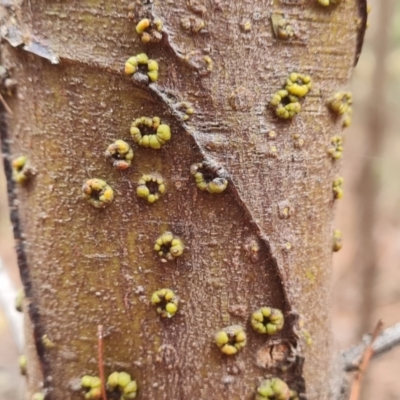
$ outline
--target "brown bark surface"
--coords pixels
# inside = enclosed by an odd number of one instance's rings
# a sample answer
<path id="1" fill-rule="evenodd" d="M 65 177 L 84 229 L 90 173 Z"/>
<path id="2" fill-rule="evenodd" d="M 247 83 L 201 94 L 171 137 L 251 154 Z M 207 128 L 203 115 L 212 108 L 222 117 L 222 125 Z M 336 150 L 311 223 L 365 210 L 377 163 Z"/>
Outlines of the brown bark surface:
<path id="1" fill-rule="evenodd" d="M 135 3 L 134 9 L 128 1 L 67 1 L 31 0 L 3 9 L 3 35 L 8 42 L 3 47 L 3 58 L 18 83 L 17 95 L 7 100 L 15 115 L 8 118 L 9 140 L 3 135 L 3 151 L 10 151 L 10 157 L 26 154 L 37 173 L 30 183 L 17 189 L 18 203 L 14 202 L 13 223 L 19 222 L 20 266 L 34 327 L 34 338 L 44 377 L 44 385 L 49 399 L 83 399 L 78 380 L 84 375 L 97 375 L 97 325 L 104 325 L 105 373 L 128 371 L 139 383 L 139 399 L 252 399 L 258 383 L 267 376 L 279 376 L 309 399 L 328 400 L 331 357 L 330 320 L 330 281 L 333 202 L 332 181 L 337 177 L 340 162 L 332 160 L 326 151 L 332 136 L 341 134 L 343 122 L 329 111 L 325 103 L 333 93 L 346 88 L 354 62 L 357 45 L 359 10 L 357 1 L 346 1 L 336 7 L 325 8 L 312 1 L 155 1 L 151 4 Z M 273 93 L 282 88 L 291 71 L 311 75 L 314 88 L 302 102 L 302 112 L 292 120 L 279 120 L 268 105 Z M 129 132 L 131 121 L 142 116 L 159 116 L 172 130 L 172 140 L 158 151 L 133 145 Z M 228 189 L 220 195 L 199 191 L 189 171 L 191 164 L 212 159 L 229 177 Z M 250 314 L 262 305 L 283 309 L 286 321 L 284 330 L 272 338 L 254 333 L 249 322 Z M 161 66 L 158 82 L 142 85 L 122 73 L 126 58 L 144 51 Z M 248 343 L 242 352 L 231 358 L 220 353 L 214 342 L 214 332 L 234 323 L 246 327 Z M 115 201 L 105 210 L 95 209 L 82 199 L 81 186 L 89 178 L 102 178 L 114 188 Z M 167 193 L 152 206 L 136 196 L 136 183 L 143 173 L 161 173 L 167 184 Z M 132 168 L 122 172 L 115 170 L 104 157 L 105 148 L 117 138 L 131 142 L 135 153 Z M 152 292 L 165 286 L 175 290 L 180 299 L 178 315 L 165 321 L 158 316 L 149 301 Z M 167 229 L 182 238 L 186 247 L 182 257 L 164 264 L 153 250 L 155 239 Z M 142 17 L 163 19 L 163 41 L 143 46 L 134 26 Z M 296 35 L 287 42 L 276 38 L 271 27 L 271 13 L 282 13 L 292 26 Z M 182 30 L 179 20 L 186 16 L 197 16 L 207 24 L 201 33 L 190 34 Z M 176 105 L 184 100 L 192 104 L 196 113 L 186 122 Z M 29 386 L 32 393 L 41 388 L 38 379 L 30 379 Z M 56 347 L 46 348 L 40 339 L 46 334 Z M 213 71 L 206 71 L 205 54 L 213 60 Z M 194 13 L 194 3 L 206 6 L 202 15 Z M 299 147 L 292 135 L 299 134 L 305 146 Z M 252 24 L 249 32 L 240 28 L 247 20 Z M 256 255 L 248 253 L 249 244 L 259 249 Z M 284 208 L 290 208 L 289 218 L 283 217 Z M 34 348 L 28 346 L 28 361 Z M 306 345 L 309 332 L 313 344 Z"/>

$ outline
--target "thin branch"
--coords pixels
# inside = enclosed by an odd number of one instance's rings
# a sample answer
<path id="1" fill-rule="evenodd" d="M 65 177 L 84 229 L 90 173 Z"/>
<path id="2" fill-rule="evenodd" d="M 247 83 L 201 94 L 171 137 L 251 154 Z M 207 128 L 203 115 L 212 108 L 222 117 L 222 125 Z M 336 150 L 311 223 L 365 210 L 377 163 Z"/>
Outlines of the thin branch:
<path id="1" fill-rule="evenodd" d="M 0 94 L 0 101 L 3 105 L 6 111 L 11 115 L 13 115 L 13 113 L 11 109 L 8 105 L 1 93 Z"/>
<path id="2" fill-rule="evenodd" d="M 22 353 L 24 345 L 23 328 L 23 315 L 15 310 L 15 301 L 17 293 L 13 284 L 10 279 L 6 269 L 1 259 L 0 260 L 0 305 L 3 310 L 8 322 L 13 335 L 13 338 L 15 342 L 19 352 Z"/>
<path id="3" fill-rule="evenodd" d="M 400 322 L 386 329 L 377 337 L 372 346 L 373 354 L 373 358 L 374 358 L 387 352 L 396 346 L 400 345 Z M 346 371 L 352 371 L 357 369 L 360 363 L 361 358 L 364 352 L 367 345 L 371 340 L 371 335 L 365 335 L 363 338 L 363 342 L 344 351 L 341 356 L 343 361 L 343 369 Z"/>
<path id="4" fill-rule="evenodd" d="M 362 380 L 363 380 L 364 374 L 372 357 L 374 353 L 373 346 L 374 343 L 381 331 L 383 326 L 382 320 L 379 320 L 372 334 L 371 340 L 365 349 L 359 368 L 355 375 L 351 389 L 350 398 L 349 400 L 359 400 L 360 396 Z"/>
<path id="5" fill-rule="evenodd" d="M 104 372 L 103 353 L 103 327 L 102 325 L 98 325 L 98 361 L 99 375 L 101 382 L 101 386 L 102 400 L 107 400 L 107 396 L 105 386 L 105 376 Z"/>

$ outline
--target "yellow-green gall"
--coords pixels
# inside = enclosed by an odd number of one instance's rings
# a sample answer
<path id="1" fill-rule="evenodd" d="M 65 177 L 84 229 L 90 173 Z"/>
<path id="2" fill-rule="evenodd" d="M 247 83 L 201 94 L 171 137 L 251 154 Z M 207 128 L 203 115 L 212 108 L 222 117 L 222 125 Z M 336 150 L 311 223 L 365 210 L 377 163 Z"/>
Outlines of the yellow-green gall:
<path id="1" fill-rule="evenodd" d="M 139 35 L 143 33 L 150 25 L 150 20 L 146 18 L 140 20 L 138 24 L 136 26 L 136 31 Z"/>
<path id="2" fill-rule="evenodd" d="M 215 343 L 219 348 L 221 352 L 227 355 L 233 355 L 240 351 L 245 347 L 246 343 L 246 334 L 243 327 L 239 325 L 233 325 L 224 328 L 215 334 Z"/>
<path id="3" fill-rule="evenodd" d="M 213 68 L 213 63 L 212 59 L 208 56 L 204 56 L 204 61 L 206 62 L 207 66 L 207 71 L 211 72 Z"/>
<path id="4" fill-rule="evenodd" d="M 333 252 L 338 252 L 342 247 L 342 232 L 339 230 L 334 230 L 333 235 L 333 239 L 332 248 Z"/>
<path id="5" fill-rule="evenodd" d="M 161 32 L 163 27 L 163 23 L 160 19 L 156 19 L 154 22 L 155 27 L 158 32 Z"/>
<path id="6" fill-rule="evenodd" d="M 97 178 L 93 178 L 86 181 L 82 188 L 83 196 L 90 204 L 96 208 L 104 208 L 108 206 L 113 200 L 114 196 L 114 192 L 112 188 L 103 180 Z"/>
<path id="7" fill-rule="evenodd" d="M 343 127 L 345 127 L 345 128 L 350 126 L 352 121 L 352 115 L 351 117 L 352 111 L 352 109 L 350 109 L 348 114 L 345 115 L 343 119 Z"/>
<path id="8" fill-rule="evenodd" d="M 114 143 L 110 144 L 105 152 L 106 157 L 112 164 L 116 168 L 120 170 L 124 170 L 130 167 L 133 159 L 134 155 L 133 151 L 128 143 L 122 140 L 116 140 Z"/>
<path id="9" fill-rule="evenodd" d="M 205 26 L 205 24 L 203 20 L 197 17 L 193 16 L 187 16 L 189 17 L 185 17 L 181 18 L 180 23 L 181 27 L 185 30 L 192 33 L 197 33 L 201 31 Z"/>
<path id="10" fill-rule="evenodd" d="M 262 334 L 266 334 L 271 335 L 275 334 L 283 329 L 284 323 L 284 317 L 282 313 L 279 309 L 268 307 L 263 307 L 252 313 L 251 319 L 251 324 L 254 330 Z"/>
<path id="11" fill-rule="evenodd" d="M 138 64 L 142 64 L 144 65 L 148 64 L 149 60 L 148 56 L 144 53 L 139 53 L 141 54 L 137 54 L 136 57 Z"/>
<path id="12" fill-rule="evenodd" d="M 331 5 L 337 5 L 341 3 L 343 1 L 341 0 L 317 0 L 320 5 L 327 7 Z"/>
<path id="13" fill-rule="evenodd" d="M 271 16 L 271 20 L 274 33 L 277 38 L 283 40 L 287 40 L 293 37 L 294 36 L 294 32 L 292 27 L 284 17 L 283 14 L 275 13 L 274 12 Z"/>
<path id="14" fill-rule="evenodd" d="M 101 380 L 98 376 L 94 376 L 86 375 L 81 378 L 81 387 L 85 389 L 86 393 L 85 394 L 85 399 L 90 400 L 97 400 L 101 399 L 102 390 L 101 389 Z"/>
<path id="15" fill-rule="evenodd" d="M 137 192 L 137 196 L 144 198 L 150 203 L 155 203 L 166 190 L 165 183 L 162 177 L 156 174 L 144 174 L 138 182 Z"/>
<path id="16" fill-rule="evenodd" d="M 158 237 L 154 245 L 154 249 L 158 254 L 164 262 L 168 260 L 172 260 L 182 255 L 184 250 L 184 246 L 183 242 L 180 238 L 175 236 L 170 232 L 165 232 L 160 236 Z"/>
<path id="17" fill-rule="evenodd" d="M 125 63 L 125 73 L 128 75 L 132 75 L 136 73 L 139 69 L 139 65 L 147 66 L 148 71 L 147 75 L 152 82 L 157 81 L 158 77 L 158 73 L 159 67 L 157 61 L 148 58 L 148 57 L 145 53 L 141 53 L 129 58 Z"/>
<path id="18" fill-rule="evenodd" d="M 340 199 L 343 198 L 344 193 L 343 190 L 343 186 L 344 180 L 342 177 L 338 177 L 333 181 L 332 188 L 334 194 L 334 198 L 336 199 Z"/>
<path id="19" fill-rule="evenodd" d="M 55 347 L 55 345 L 53 341 L 51 340 L 47 334 L 44 334 L 42 337 L 42 343 L 46 349 L 51 349 Z"/>
<path id="20" fill-rule="evenodd" d="M 335 136 L 331 138 L 331 143 L 328 147 L 327 152 L 333 159 L 339 159 L 342 157 L 343 149 L 343 141 L 342 137 L 338 136 Z"/>
<path id="21" fill-rule="evenodd" d="M 120 372 L 118 378 L 118 386 L 121 388 L 125 388 L 131 381 L 131 377 L 128 373 L 124 372 Z"/>
<path id="22" fill-rule="evenodd" d="M 119 374 L 118 372 L 114 372 L 110 374 L 107 380 L 107 386 L 113 389 L 117 387 L 118 385 L 119 378 Z"/>
<path id="23" fill-rule="evenodd" d="M 194 178 L 197 186 L 200 190 L 203 190 L 213 194 L 222 193 L 226 189 L 228 185 L 228 181 L 224 178 L 219 176 L 209 168 L 208 168 L 204 162 L 194 164 L 190 167 L 190 171 Z"/>
<path id="24" fill-rule="evenodd" d="M 15 300 L 15 308 L 17 311 L 22 312 L 23 310 L 23 304 L 25 296 L 23 287 L 22 289 L 21 287 L 17 292 L 17 294 Z"/>
<path id="25" fill-rule="evenodd" d="M 289 94 L 300 98 L 306 96 L 312 87 L 311 77 L 310 76 L 297 73 L 291 73 L 289 77 L 286 81 L 285 89 L 289 92 Z"/>
<path id="26" fill-rule="evenodd" d="M 31 399 L 32 400 L 44 400 L 45 398 L 45 397 L 44 393 L 40 392 L 36 392 L 38 393 L 34 393 Z"/>
<path id="27" fill-rule="evenodd" d="M 18 360 L 19 367 L 21 375 L 26 375 L 27 373 L 27 357 L 25 355 L 21 355 Z"/>
<path id="28" fill-rule="evenodd" d="M 148 63 L 148 75 L 151 81 L 154 82 L 158 79 L 158 72 L 159 68 L 158 63 L 154 60 L 149 60 Z"/>
<path id="29" fill-rule="evenodd" d="M 171 131 L 169 125 L 163 124 L 162 125 L 159 117 L 147 118 L 149 117 L 140 117 L 134 121 L 131 125 L 130 131 L 133 141 L 140 145 L 145 147 L 149 147 L 155 149 L 160 149 L 162 145 L 163 145 L 171 139 Z"/>
<path id="30" fill-rule="evenodd" d="M 107 389 L 113 392 L 118 390 L 121 395 L 120 400 L 125 400 L 137 398 L 136 397 L 138 389 L 137 382 L 131 378 L 130 374 L 123 372 L 114 372 L 107 378 Z"/>
<path id="31" fill-rule="evenodd" d="M 292 399 L 295 394 L 288 386 L 284 381 L 278 378 L 274 377 L 274 378 L 267 379 L 261 382 L 260 386 L 257 389 L 257 394 L 255 398 L 257 400 L 288 400 Z"/>
<path id="32" fill-rule="evenodd" d="M 165 318 L 169 318 L 173 317 L 176 313 L 178 309 L 178 299 L 174 292 L 170 289 L 163 288 L 157 291 L 152 294 L 151 300 L 151 304 L 155 306 L 159 315 Z"/>
<path id="33" fill-rule="evenodd" d="M 29 180 L 34 174 L 34 170 L 29 166 L 28 159 L 26 156 L 21 156 L 12 160 L 12 175 L 13 179 L 16 183 L 23 184 L 27 183 Z"/>
<path id="34" fill-rule="evenodd" d="M 269 145 L 266 155 L 267 153 L 267 156 L 273 158 L 277 158 L 278 156 L 278 151 L 276 146 L 274 145 Z"/>
<path id="35" fill-rule="evenodd" d="M 137 71 L 138 67 L 138 62 L 137 57 L 133 56 L 129 58 L 128 59 L 125 63 L 125 74 L 130 75 L 134 74 Z"/>
<path id="36" fill-rule="evenodd" d="M 252 24 L 250 20 L 245 20 L 240 23 L 240 27 L 242 31 L 248 33 L 246 32 L 250 32 L 252 28 Z"/>
<path id="37" fill-rule="evenodd" d="M 280 118 L 285 119 L 290 119 L 297 115 L 301 110 L 301 106 L 299 102 L 297 97 L 289 94 L 288 90 L 279 90 L 273 95 L 271 99 L 270 104 L 275 110 L 275 114 Z"/>

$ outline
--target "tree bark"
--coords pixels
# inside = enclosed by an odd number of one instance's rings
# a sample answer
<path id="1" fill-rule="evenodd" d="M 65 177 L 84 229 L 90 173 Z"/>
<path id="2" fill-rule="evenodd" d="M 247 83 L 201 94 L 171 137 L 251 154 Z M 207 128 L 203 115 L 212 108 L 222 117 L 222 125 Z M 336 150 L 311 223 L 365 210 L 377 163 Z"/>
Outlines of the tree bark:
<path id="1" fill-rule="evenodd" d="M 27 336 L 27 361 L 38 359 L 43 376 L 35 372 L 28 375 L 29 394 L 40 391 L 42 378 L 46 399 L 80 399 L 85 397 L 78 384 L 83 375 L 98 375 L 97 325 L 104 326 L 104 368 L 107 377 L 113 371 L 127 371 L 138 381 L 140 399 L 253 399 L 258 384 L 266 377 L 278 376 L 303 398 L 324 400 L 331 397 L 330 279 L 334 201 L 331 182 L 338 176 L 340 163 L 326 153 L 332 136 L 341 135 L 343 121 L 329 111 L 326 102 L 335 92 L 346 89 L 365 26 L 365 4 L 352 0 L 326 8 L 313 1 L 159 1 L 130 3 L 126 1 L 62 1 L 34 0 L 17 2 L 3 10 L 3 61 L 18 83 L 17 95 L 6 100 L 14 113 L 1 126 L 12 219 L 33 334 Z M 273 94 L 281 89 L 292 71 L 310 75 L 314 86 L 302 102 L 302 111 L 291 120 L 280 120 L 268 105 Z M 171 127 L 172 139 L 158 151 L 134 145 L 128 132 L 132 121 L 143 116 L 158 117 Z M 190 173 L 190 166 L 207 160 L 229 181 L 227 190 L 219 195 L 200 191 Z M 259 335 L 250 325 L 250 315 L 262 305 L 281 309 L 285 316 L 285 328 L 274 336 Z M 158 82 L 148 83 L 127 77 L 122 70 L 127 57 L 144 52 L 160 64 Z M 247 346 L 235 356 L 222 355 L 214 341 L 214 334 L 225 326 L 241 324 L 247 332 Z M 95 209 L 82 198 L 82 185 L 90 178 L 102 178 L 114 189 L 115 199 L 106 209 Z M 166 194 L 152 205 L 135 196 L 137 181 L 147 173 L 158 173 L 166 180 Z M 135 153 L 131 169 L 116 171 L 103 155 L 106 147 L 118 138 L 130 142 Z M 174 318 L 162 319 L 150 303 L 151 293 L 163 287 L 173 289 L 180 298 L 179 309 Z M 184 240 L 184 255 L 164 264 L 153 249 L 156 238 L 167 230 Z M 36 173 L 30 182 L 15 189 L 11 181 L 10 159 L 25 154 Z M 163 20 L 162 41 L 143 45 L 134 27 L 143 18 Z M 293 28 L 294 36 L 285 41 L 274 35 L 270 17 L 283 15 Z M 205 26 L 199 33 L 183 31 L 181 18 L 203 19 Z M 188 102 L 195 110 L 187 121 L 181 102 Z M 46 346 L 42 338 L 45 334 L 55 346 Z"/>

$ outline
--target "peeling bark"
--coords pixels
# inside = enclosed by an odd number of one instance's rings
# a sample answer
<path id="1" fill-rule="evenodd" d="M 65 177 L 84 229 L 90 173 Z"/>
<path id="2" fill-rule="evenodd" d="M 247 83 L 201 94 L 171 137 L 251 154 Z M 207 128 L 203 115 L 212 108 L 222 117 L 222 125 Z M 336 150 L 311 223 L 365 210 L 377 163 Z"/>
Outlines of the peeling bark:
<path id="1" fill-rule="evenodd" d="M 97 325 L 104 326 L 104 360 L 106 376 L 116 370 L 129 372 L 138 382 L 140 399 L 223 399 L 253 399 L 258 383 L 267 376 L 278 376 L 307 399 L 328 399 L 331 391 L 330 283 L 333 200 L 332 185 L 340 165 L 326 153 L 332 136 L 341 134 L 343 122 L 329 111 L 325 104 L 334 92 L 346 88 L 357 52 L 359 4 L 351 0 L 329 9 L 310 1 L 156 1 L 152 4 L 102 1 L 68 1 L 30 0 L 3 10 L 3 61 L 18 82 L 17 95 L 8 100 L 15 116 L 1 130 L 15 235 L 19 245 L 19 261 L 33 326 L 35 347 L 43 370 L 46 399 L 83 399 L 78 380 L 84 375 L 97 375 Z M 134 146 L 133 167 L 125 171 L 114 170 L 104 157 L 105 148 L 118 138 L 132 143 L 129 132 L 130 123 L 141 116 L 158 117 L 172 127 L 172 140 L 159 150 Z M 302 111 L 292 121 L 278 119 L 268 105 L 273 93 L 282 88 L 290 73 L 295 71 L 312 76 L 313 88 L 302 102 Z M 230 183 L 222 195 L 198 191 L 189 168 L 193 164 L 205 161 L 217 167 Z M 277 334 L 267 338 L 251 330 L 250 313 L 263 306 L 278 308 L 285 313 L 285 328 Z M 148 84 L 123 74 L 123 64 L 128 57 L 144 51 L 160 65 L 158 82 Z M 114 189 L 115 201 L 104 210 L 94 209 L 82 199 L 81 186 L 89 178 L 102 178 Z M 216 331 L 240 323 L 247 331 L 247 346 L 232 358 L 220 353 L 213 340 Z M 158 172 L 167 182 L 167 194 L 152 206 L 136 197 L 136 183 L 143 173 Z M 164 264 L 153 250 L 155 239 L 167 229 L 183 239 L 186 247 L 183 256 Z M 180 297 L 179 311 L 172 319 L 162 320 L 149 303 L 152 292 L 163 287 L 172 288 Z M 13 190 L 9 160 L 19 154 L 27 155 L 37 174 L 28 185 Z M 164 31 L 160 42 L 143 45 L 135 31 L 138 20 L 161 18 Z M 285 42 L 275 36 L 271 23 L 271 14 L 280 13 L 290 22 L 295 35 Z M 197 33 L 182 30 L 181 18 L 202 18 L 205 27 Z M 196 112 L 186 121 L 182 101 L 191 104 Z M 31 394 L 41 385 L 34 377 L 28 381 Z M 56 346 L 46 349 L 42 336 L 47 335 Z M 36 355 L 30 345 L 27 360 Z"/>

